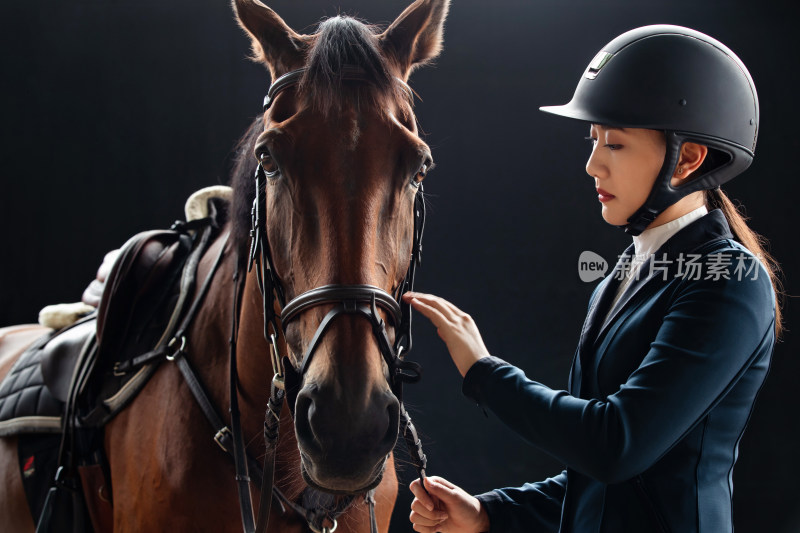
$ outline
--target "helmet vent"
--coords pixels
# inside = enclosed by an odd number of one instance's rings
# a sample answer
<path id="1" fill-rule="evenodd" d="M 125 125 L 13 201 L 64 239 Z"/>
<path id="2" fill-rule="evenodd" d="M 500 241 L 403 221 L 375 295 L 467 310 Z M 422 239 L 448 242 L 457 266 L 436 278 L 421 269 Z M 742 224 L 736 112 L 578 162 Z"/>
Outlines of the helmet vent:
<path id="1" fill-rule="evenodd" d="M 594 58 L 589 65 L 585 74 L 586 78 L 591 79 L 595 79 L 600 71 L 608 62 L 614 55 L 610 53 L 605 51 L 600 51 Z"/>

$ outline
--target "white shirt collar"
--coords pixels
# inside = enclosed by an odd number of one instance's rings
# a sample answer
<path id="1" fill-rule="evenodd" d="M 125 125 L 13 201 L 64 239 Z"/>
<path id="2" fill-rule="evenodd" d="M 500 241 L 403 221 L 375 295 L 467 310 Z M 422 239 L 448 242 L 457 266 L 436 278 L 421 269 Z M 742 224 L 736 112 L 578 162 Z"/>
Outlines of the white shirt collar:
<path id="1" fill-rule="evenodd" d="M 651 255 L 657 251 L 667 240 L 680 230 L 708 213 L 708 209 L 704 205 L 676 219 L 661 225 L 647 229 L 637 236 L 633 237 L 635 253 L 635 260 L 643 262 Z"/>

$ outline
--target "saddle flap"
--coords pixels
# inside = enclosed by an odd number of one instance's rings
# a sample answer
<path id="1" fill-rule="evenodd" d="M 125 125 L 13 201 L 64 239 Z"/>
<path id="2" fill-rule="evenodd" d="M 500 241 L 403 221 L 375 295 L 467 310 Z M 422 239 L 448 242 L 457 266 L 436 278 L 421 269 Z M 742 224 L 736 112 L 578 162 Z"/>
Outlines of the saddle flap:
<path id="1" fill-rule="evenodd" d="M 192 246 L 190 235 L 169 230 L 155 230 L 141 233 L 130 239 L 123 247 L 108 277 L 98 309 L 97 336 L 100 353 L 98 359 L 107 362 L 106 354 L 118 362 L 127 345 L 141 343 L 144 331 L 154 326 L 158 329 L 164 325 L 153 316 L 163 303 L 180 272 L 181 267 Z M 153 333 L 157 337 L 161 331 Z M 156 343 L 152 342 L 148 348 Z"/>
<path id="2" fill-rule="evenodd" d="M 81 321 L 61 332 L 50 340 L 44 347 L 41 362 L 41 370 L 44 382 L 53 396 L 61 402 L 66 402 L 69 395 L 71 379 L 80 355 L 86 345 L 93 337 L 95 333 L 96 320 L 92 317 Z"/>

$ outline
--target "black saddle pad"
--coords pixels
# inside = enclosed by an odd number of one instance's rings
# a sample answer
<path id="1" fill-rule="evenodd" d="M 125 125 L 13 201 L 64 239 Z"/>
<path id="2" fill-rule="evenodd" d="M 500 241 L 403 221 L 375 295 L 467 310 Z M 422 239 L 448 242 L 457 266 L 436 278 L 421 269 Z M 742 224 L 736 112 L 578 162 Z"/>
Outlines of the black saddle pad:
<path id="1" fill-rule="evenodd" d="M 13 435 L 61 432 L 61 420 L 74 367 L 87 340 L 94 335 L 95 321 L 88 318 L 58 332 L 46 335 L 39 339 L 20 356 L 9 373 L 0 384 L 0 437 Z"/>

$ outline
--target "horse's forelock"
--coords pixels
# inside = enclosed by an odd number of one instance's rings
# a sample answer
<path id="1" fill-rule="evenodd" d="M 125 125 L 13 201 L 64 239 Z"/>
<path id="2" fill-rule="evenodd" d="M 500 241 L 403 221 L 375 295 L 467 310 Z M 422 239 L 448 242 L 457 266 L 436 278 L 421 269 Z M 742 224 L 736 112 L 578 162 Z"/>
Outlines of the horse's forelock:
<path id="1" fill-rule="evenodd" d="M 338 110 L 345 102 L 346 94 L 342 89 L 342 74 L 344 65 L 360 67 L 364 72 L 369 83 L 359 84 L 358 91 L 349 93 L 357 96 L 361 91 L 367 91 L 380 109 L 386 109 L 387 103 L 403 96 L 403 90 L 391 72 L 389 62 L 381 52 L 376 35 L 378 29 L 348 16 L 335 16 L 322 21 L 319 26 L 315 41 L 309 50 L 306 65 L 307 70 L 301 81 L 300 90 L 304 97 L 308 99 L 315 109 L 326 115 L 332 110 Z"/>

